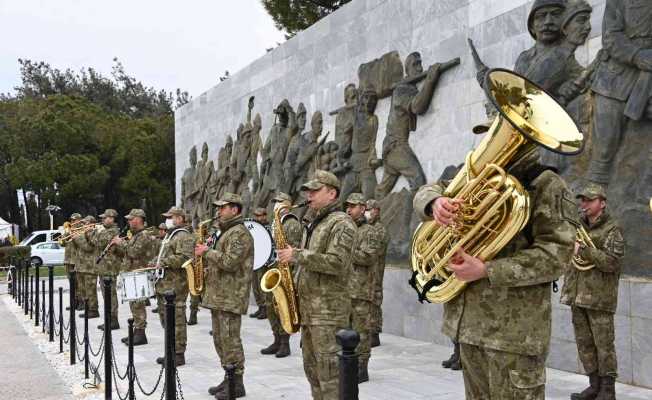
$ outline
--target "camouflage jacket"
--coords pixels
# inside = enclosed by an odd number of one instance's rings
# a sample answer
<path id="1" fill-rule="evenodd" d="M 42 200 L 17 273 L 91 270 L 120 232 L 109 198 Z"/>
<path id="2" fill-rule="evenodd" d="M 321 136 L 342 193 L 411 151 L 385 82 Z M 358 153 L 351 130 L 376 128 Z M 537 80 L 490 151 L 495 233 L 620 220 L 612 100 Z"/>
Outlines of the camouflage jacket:
<path id="1" fill-rule="evenodd" d="M 73 240 L 61 243 L 64 248 L 64 265 L 74 265 L 78 263 L 79 251 Z"/>
<path id="2" fill-rule="evenodd" d="M 76 272 L 89 273 L 96 273 L 95 263 L 97 252 L 91 239 L 94 231 L 89 231 L 87 232 L 76 236 L 72 241 L 77 249 L 77 260 L 75 268 Z"/>
<path id="3" fill-rule="evenodd" d="M 138 231 L 131 231 L 133 236 L 129 239 L 125 241 L 120 245 L 116 247 L 116 252 L 124 258 L 123 271 L 131 271 L 147 267 L 152 258 L 157 256 L 159 248 L 160 242 L 146 231 L 143 229 Z"/>
<path id="4" fill-rule="evenodd" d="M 281 216 L 281 221 L 285 235 L 287 243 L 291 246 L 296 248 L 300 246 L 303 232 L 301 223 L 297 217 L 293 214 L 289 213 Z"/>
<path id="5" fill-rule="evenodd" d="M 174 290 L 176 295 L 175 303 L 185 303 L 188 291 L 187 272 L 181 267 L 185 262 L 194 258 L 194 254 L 195 238 L 189 226 L 185 225 L 176 227 L 170 230 L 160 245 L 163 246 L 159 263 L 159 267 L 164 268 L 164 277 L 156 283 L 156 289 L 157 293 L 161 294 L 168 290 Z M 161 249 L 159 246 L 150 264 L 156 264 L 159 252 Z"/>
<path id="6" fill-rule="evenodd" d="M 516 171 L 510 171 L 526 188 L 530 197 L 530 217 L 525 227 L 491 260 L 486 262 L 488 277 L 470 283 L 462 293 L 446 304 L 442 332 L 460 342 L 518 354 L 537 355 L 547 355 L 551 332 L 551 283 L 559 278 L 572 254 L 575 232 L 576 209 L 564 181 L 556 174 L 549 170 L 533 173 L 539 168 L 532 166 L 521 174 Z M 444 186 L 434 184 L 421 187 L 414 200 L 415 209 L 423 216 L 432 212 L 428 210 L 432 201 L 443 194 Z"/>
<path id="7" fill-rule="evenodd" d="M 375 274 L 376 274 L 374 282 L 374 292 L 373 303 L 381 306 L 383 297 L 383 282 L 385 266 L 385 261 L 389 239 L 385 226 L 380 222 L 380 218 L 376 218 L 374 219 L 369 219 L 368 224 L 372 227 L 375 232 L 375 236 L 381 240 L 382 240 L 380 251 L 378 255 L 375 267 L 376 271 Z"/>
<path id="8" fill-rule="evenodd" d="M 297 289 L 299 300 L 301 320 L 301 325 L 336 325 L 344 327 L 348 325 L 351 305 L 348 293 L 348 282 L 351 274 L 350 257 L 356 230 L 355 224 L 346 213 L 339 211 L 339 204 L 336 202 L 311 215 L 311 220 L 304 230 L 301 249 L 295 250 L 294 261 L 299 268 Z"/>
<path id="9" fill-rule="evenodd" d="M 224 222 L 220 222 L 221 235 L 213 247 L 204 254 L 205 290 L 202 296 L 202 306 L 209 308 L 240 314 L 246 314 L 249 301 L 254 257 L 254 248 L 253 239 L 248 229 L 243 225 L 244 219 L 241 215 Z"/>
<path id="10" fill-rule="evenodd" d="M 112 246 L 99 264 L 95 265 L 96 270 L 99 275 L 108 276 L 116 276 L 121 271 L 122 265 L 122 258 L 121 256 L 114 246 Z M 113 238 L 119 235 L 120 231 L 117 225 L 113 224 L 108 226 L 104 226 L 104 229 L 100 231 L 95 231 L 91 237 L 92 243 L 98 252 L 97 255 L 99 256 Z"/>
<path id="11" fill-rule="evenodd" d="M 584 219 L 582 223 L 589 234 L 596 248 L 586 247 L 581 250 L 579 254 L 583 259 L 595 264 L 595 268 L 585 271 L 579 271 L 570 262 L 566 271 L 564 285 L 562 289 L 561 303 L 610 312 L 616 312 L 620 271 L 621 267 L 620 262 L 624 254 L 625 242 L 622 231 L 615 219 L 605 212 L 598 219 L 591 227 Z"/>
<path id="12" fill-rule="evenodd" d="M 378 235 L 378 230 L 368 223 L 363 215 L 361 218 L 355 221 L 357 229 L 351 252 L 351 276 L 349 280 L 349 292 L 352 299 L 363 300 L 371 302 L 374 298 L 378 259 L 383 247 L 383 238 Z"/>

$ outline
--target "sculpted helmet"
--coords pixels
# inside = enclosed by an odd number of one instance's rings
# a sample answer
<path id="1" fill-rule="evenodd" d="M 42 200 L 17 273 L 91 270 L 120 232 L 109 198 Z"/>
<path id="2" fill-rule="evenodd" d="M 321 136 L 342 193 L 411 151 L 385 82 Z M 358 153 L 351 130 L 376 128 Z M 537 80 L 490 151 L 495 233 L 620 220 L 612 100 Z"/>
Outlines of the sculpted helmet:
<path id="1" fill-rule="evenodd" d="M 536 35 L 533 28 L 533 23 L 534 15 L 536 11 L 544 7 L 551 6 L 557 6 L 561 8 L 565 9 L 567 5 L 567 0 L 535 0 L 535 1 L 531 9 L 528 17 L 527 24 L 528 30 L 531 36 L 536 40 Z"/>

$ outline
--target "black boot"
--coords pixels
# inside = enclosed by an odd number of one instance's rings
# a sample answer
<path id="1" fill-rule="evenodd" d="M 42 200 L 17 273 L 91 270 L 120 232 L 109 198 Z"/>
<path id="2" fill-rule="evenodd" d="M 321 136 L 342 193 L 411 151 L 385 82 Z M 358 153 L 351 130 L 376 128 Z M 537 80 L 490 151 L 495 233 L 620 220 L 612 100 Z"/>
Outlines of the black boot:
<path id="1" fill-rule="evenodd" d="M 97 311 L 93 311 L 89 310 L 88 315 L 88 319 L 100 318 L 99 317 L 99 312 Z M 80 313 L 79 316 L 80 318 L 84 318 L 85 317 L 85 313 Z"/>
<path id="2" fill-rule="evenodd" d="M 280 335 L 279 341 L 280 345 L 275 355 L 276 358 L 283 358 L 288 356 L 292 353 L 291 352 L 289 344 L 289 340 L 290 336 L 286 334 L 282 334 L 284 335 Z"/>
<path id="3" fill-rule="evenodd" d="M 185 365 L 185 353 L 177 353 L 175 357 L 175 366 L 181 366 Z M 162 365 L 165 363 L 165 357 L 159 357 L 156 359 L 156 363 Z"/>
<path id="4" fill-rule="evenodd" d="M 235 385 L 235 389 L 234 398 L 238 398 L 246 396 L 245 388 L 243 381 L 243 375 L 237 374 L 234 375 Z M 225 384 L 224 390 L 218 391 L 215 397 L 218 400 L 228 400 L 229 398 L 228 388 Z"/>
<path id="5" fill-rule="evenodd" d="M 589 375 L 589 386 L 580 393 L 572 393 L 570 397 L 573 400 L 594 400 L 598 394 L 600 387 L 600 378 L 597 373 L 598 372 L 594 372 Z"/>
<path id="6" fill-rule="evenodd" d="M 157 314 L 159 313 L 159 309 L 158 306 L 154 308 L 151 311 L 152 313 Z"/>
<path id="7" fill-rule="evenodd" d="M 265 306 L 261 306 L 260 309 L 261 310 L 257 317 L 256 318 L 261 320 L 266 319 L 267 319 L 267 315 L 266 308 Z"/>
<path id="8" fill-rule="evenodd" d="M 250 314 L 249 315 L 250 318 L 257 318 L 261 312 L 261 308 L 259 305 L 259 308 L 254 312 Z"/>
<path id="9" fill-rule="evenodd" d="M 358 374 L 358 383 L 368 382 L 369 381 L 368 368 L 368 360 L 361 360 L 359 361 Z"/>
<path id="10" fill-rule="evenodd" d="M 190 316 L 187 322 L 187 325 L 196 325 L 197 323 L 197 314 L 198 310 L 194 309 L 192 310 L 191 311 Z"/>
<path id="11" fill-rule="evenodd" d="M 134 332 L 133 346 L 143 345 L 148 343 L 146 335 L 144 329 L 135 329 Z M 128 337 L 123 337 L 120 341 L 126 345 L 128 345 Z"/>
<path id="12" fill-rule="evenodd" d="M 261 350 L 261 354 L 266 355 L 276 354 L 279 349 L 280 345 L 280 339 L 279 335 L 274 334 L 274 342 L 269 346 Z"/>
<path id="13" fill-rule="evenodd" d="M 227 383 L 226 376 L 225 376 L 221 383 L 220 383 L 216 386 L 209 387 L 208 392 L 210 395 L 214 396 L 219 392 L 224 390 L 226 386 Z"/>
<path id="14" fill-rule="evenodd" d="M 112 318 L 111 323 L 110 329 L 113 330 L 121 329 L 120 328 L 119 322 L 117 318 Z M 100 324 L 97 328 L 100 330 L 104 330 L 104 324 Z"/>
<path id="15" fill-rule="evenodd" d="M 377 331 L 376 333 L 372 333 L 371 338 L 371 348 L 380 346 L 380 343 L 379 334 Z"/>
<path id="16" fill-rule="evenodd" d="M 600 379 L 600 386 L 599 391 L 595 400 L 616 400 L 615 391 L 615 377 L 611 376 L 601 376 Z"/>

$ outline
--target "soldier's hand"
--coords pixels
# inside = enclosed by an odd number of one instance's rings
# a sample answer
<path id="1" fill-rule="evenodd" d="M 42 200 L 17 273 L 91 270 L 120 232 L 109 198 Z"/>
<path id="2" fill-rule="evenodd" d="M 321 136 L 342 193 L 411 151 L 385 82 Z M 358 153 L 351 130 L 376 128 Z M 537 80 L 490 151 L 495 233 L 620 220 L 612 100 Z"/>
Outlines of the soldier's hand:
<path id="1" fill-rule="evenodd" d="M 438 197 L 434 202 L 432 206 L 432 215 L 435 221 L 441 225 L 446 226 L 450 225 L 453 221 L 459 208 L 462 201 L 461 199 L 453 199 L 446 197 Z"/>
<path id="2" fill-rule="evenodd" d="M 644 50 L 639 50 L 634 58 L 634 62 L 639 69 L 646 71 L 652 71 L 652 49 L 642 49 Z"/>
<path id="3" fill-rule="evenodd" d="M 440 73 L 441 64 L 439 63 L 435 63 L 429 67 L 427 74 L 427 79 L 432 80 L 437 79 Z"/>
<path id="4" fill-rule="evenodd" d="M 464 282 L 472 282 L 483 278 L 488 277 L 486 265 L 481 259 L 471 256 L 462 249 L 455 253 L 448 266 L 449 269 L 455 273 L 457 278 Z"/>
<path id="5" fill-rule="evenodd" d="M 122 237 L 116 236 L 111 240 L 111 244 L 114 245 L 119 245 L 123 243 L 124 241 Z"/>
<path id="6" fill-rule="evenodd" d="M 294 253 L 294 248 L 290 246 L 286 248 L 277 250 L 277 254 L 278 258 L 279 261 L 285 263 L 289 263 L 293 261 Z"/>
<path id="7" fill-rule="evenodd" d="M 197 244 L 195 247 L 195 253 L 194 251 L 195 256 L 201 256 L 209 249 L 207 245 L 205 244 Z"/>

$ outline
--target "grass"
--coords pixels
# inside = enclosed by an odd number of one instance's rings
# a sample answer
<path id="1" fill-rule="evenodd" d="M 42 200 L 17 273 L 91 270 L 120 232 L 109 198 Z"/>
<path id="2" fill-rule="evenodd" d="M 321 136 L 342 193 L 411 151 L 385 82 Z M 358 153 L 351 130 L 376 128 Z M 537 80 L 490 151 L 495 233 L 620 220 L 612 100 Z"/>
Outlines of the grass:
<path id="1" fill-rule="evenodd" d="M 62 264 L 53 268 L 53 273 L 55 277 L 58 276 L 66 276 L 66 273 L 65 268 Z M 44 266 L 42 266 L 39 270 L 39 274 L 40 278 L 47 277 L 48 273 L 48 268 Z M 4 271 L 0 271 L 0 281 L 4 281 L 6 278 L 7 272 L 3 270 Z M 34 270 L 32 267 L 30 270 L 30 274 L 34 274 Z"/>

